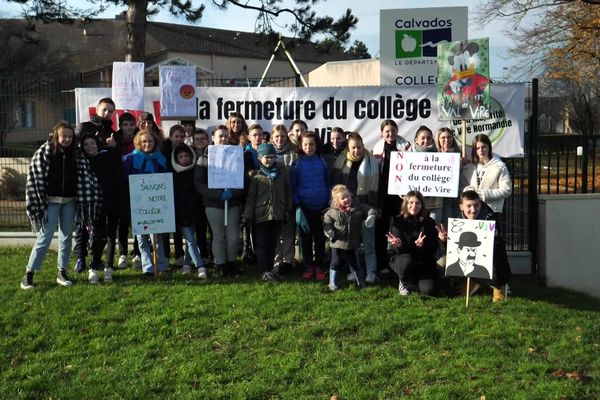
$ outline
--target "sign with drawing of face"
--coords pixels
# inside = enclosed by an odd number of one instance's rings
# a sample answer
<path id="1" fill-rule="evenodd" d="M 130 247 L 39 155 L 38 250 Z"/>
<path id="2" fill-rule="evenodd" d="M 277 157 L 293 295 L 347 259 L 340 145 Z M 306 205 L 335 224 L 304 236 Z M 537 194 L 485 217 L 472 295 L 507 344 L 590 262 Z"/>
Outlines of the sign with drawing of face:
<path id="1" fill-rule="evenodd" d="M 446 261 L 446 276 L 450 276 L 467 277 L 485 279 L 492 279 L 493 273 L 493 256 L 495 225 L 495 221 L 449 218 L 448 223 L 448 232 Z"/>

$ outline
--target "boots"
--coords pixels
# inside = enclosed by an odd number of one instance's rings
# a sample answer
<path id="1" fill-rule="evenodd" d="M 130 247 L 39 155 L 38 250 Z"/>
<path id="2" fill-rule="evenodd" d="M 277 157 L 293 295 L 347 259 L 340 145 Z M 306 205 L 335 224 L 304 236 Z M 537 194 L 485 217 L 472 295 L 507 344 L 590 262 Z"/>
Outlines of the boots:
<path id="1" fill-rule="evenodd" d="M 331 291 L 335 291 L 339 289 L 339 288 L 336 284 L 336 277 L 337 271 L 332 269 L 330 269 L 329 272 L 329 283 L 328 287 Z"/>
<path id="2" fill-rule="evenodd" d="M 351 268 L 351 271 L 355 274 L 356 280 L 356 282 L 359 288 L 364 288 L 365 286 L 365 275 L 363 271 L 359 268 L 358 270 Z"/>
<path id="3" fill-rule="evenodd" d="M 493 302 L 501 302 L 506 300 L 505 290 L 507 285 L 503 285 L 499 287 L 492 287 L 493 291 Z"/>

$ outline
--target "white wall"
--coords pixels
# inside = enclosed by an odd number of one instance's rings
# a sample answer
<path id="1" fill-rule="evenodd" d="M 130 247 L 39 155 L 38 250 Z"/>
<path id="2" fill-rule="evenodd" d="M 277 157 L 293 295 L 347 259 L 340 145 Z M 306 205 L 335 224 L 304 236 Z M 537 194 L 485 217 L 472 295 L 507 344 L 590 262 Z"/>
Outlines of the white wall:
<path id="1" fill-rule="evenodd" d="M 359 60 L 336 62 L 328 62 L 307 74 L 310 87 L 352 86 L 378 86 L 380 83 L 380 68 L 378 59 L 372 59 L 370 60 Z"/>
<path id="2" fill-rule="evenodd" d="M 560 287 L 588 294 L 600 298 L 600 194 L 570 194 L 568 195 L 543 195 L 538 197 L 539 221 L 539 234 L 538 238 L 540 274 L 544 277 L 547 285 L 551 287 Z"/>

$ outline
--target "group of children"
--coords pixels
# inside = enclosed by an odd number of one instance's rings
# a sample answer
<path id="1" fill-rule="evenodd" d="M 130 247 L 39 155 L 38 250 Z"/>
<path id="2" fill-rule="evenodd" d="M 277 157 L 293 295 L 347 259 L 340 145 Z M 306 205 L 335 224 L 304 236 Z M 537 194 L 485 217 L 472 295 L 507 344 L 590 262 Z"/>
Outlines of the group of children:
<path id="1" fill-rule="evenodd" d="M 391 151 L 459 151 L 449 128 L 440 129 L 435 144 L 432 130 L 425 126 L 418 128 L 413 146 L 398 134 L 398 125 L 390 119 L 381 123 L 381 138 L 371 152 L 366 150 L 360 133 L 334 128 L 326 145 L 300 120 L 293 121 L 289 129 L 280 123 L 267 132 L 258 124 L 248 125 L 240 113 L 231 113 L 226 124 L 214 127 L 210 138 L 207 131 L 195 127 L 195 121 L 184 121 L 170 128 L 166 139 L 150 113 L 143 112 L 137 121 L 131 113 L 119 115 L 119 131 L 112 130 L 112 115 L 116 106 L 109 97 L 99 100 L 95 116 L 75 129 L 63 122 L 54 127 L 47 143 L 43 144 L 33 157 L 27 180 L 27 211 L 38 237 L 21 283 L 23 289 L 33 288 L 33 273 L 39 269 L 57 225 L 60 233 L 57 283 L 67 286 L 72 284 L 67 272 L 73 227 L 76 226 L 75 252 L 77 273 L 87 270 L 90 283 L 98 283 L 103 270 L 105 282 L 112 280 L 117 239 L 119 246 L 118 267 L 127 267 L 130 218 L 128 175 L 171 171 L 173 178 L 176 230 L 173 234 L 176 263 L 187 275 L 194 267 L 200 279 L 208 278 L 206 265 L 211 255 L 216 274 L 223 276 L 241 273 L 237 254 L 242 240 L 244 262 L 256 262 L 264 280 L 276 280 L 295 269 L 295 241 L 299 241 L 303 263 L 302 278 L 329 281 L 328 288 L 337 290 L 340 284 L 339 271 L 346 264 L 352 273 L 347 277 L 361 287 L 378 280 L 378 273 L 389 268 L 399 276 L 399 293 L 408 294 L 414 282 L 422 294 L 433 294 L 442 271 L 436 266 L 440 253 L 439 247 L 446 237 L 443 221 L 457 215 L 458 205 L 455 199 L 427 198 L 413 191 L 402 198 L 387 193 Z M 208 143 L 215 145 L 239 145 L 244 147 L 244 189 L 216 189 L 208 187 Z M 152 253 L 156 249 L 156 266 L 161 273 L 169 268 L 170 234 L 135 236 L 132 264 L 151 276 L 154 267 Z M 499 288 L 508 281 L 510 270 L 507 261 L 501 273 L 502 279 L 491 283 Z M 467 186 L 470 196 L 486 201 L 483 189 Z M 487 146 L 488 162 L 491 158 L 491 145 L 485 136 L 482 147 L 474 143 L 474 150 Z M 472 167 L 483 179 L 486 168 Z M 361 246 L 364 250 L 364 264 L 357 253 Z M 91 261 L 87 264 L 88 247 L 91 251 Z M 327 262 L 326 247 L 332 252 Z M 106 248 L 106 264 L 101 260 Z"/>

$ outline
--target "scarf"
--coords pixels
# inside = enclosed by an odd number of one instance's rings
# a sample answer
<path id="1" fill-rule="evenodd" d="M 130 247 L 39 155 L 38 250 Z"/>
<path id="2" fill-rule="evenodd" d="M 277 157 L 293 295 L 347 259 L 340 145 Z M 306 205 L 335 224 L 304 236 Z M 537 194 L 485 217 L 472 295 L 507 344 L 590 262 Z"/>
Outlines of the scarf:
<path id="1" fill-rule="evenodd" d="M 414 147 L 414 151 L 417 152 L 437 152 L 437 148 L 436 148 L 435 144 L 433 144 L 429 146 L 421 146 L 417 144 L 415 144 Z"/>
<path id="2" fill-rule="evenodd" d="M 142 166 L 144 166 L 143 173 L 154 173 L 155 169 L 154 162 L 158 163 L 158 164 L 166 169 L 166 159 L 160 151 L 155 151 L 151 153 L 145 153 L 138 149 L 136 149 L 132 152 L 133 156 L 133 168 L 137 170 L 142 170 Z"/>
<path id="3" fill-rule="evenodd" d="M 277 167 L 277 164 L 274 163 L 271 167 L 267 167 L 260 163 L 259 168 L 262 174 L 268 177 L 269 179 L 274 180 L 278 174 L 279 170 Z"/>
<path id="4" fill-rule="evenodd" d="M 290 151 L 290 143 L 288 142 L 286 142 L 283 146 L 279 147 L 274 144 L 275 151 L 277 156 L 282 156 Z"/>
<path id="5" fill-rule="evenodd" d="M 359 157 L 355 157 L 351 155 L 350 151 L 347 151 L 346 154 L 346 159 L 351 162 L 357 162 L 362 160 L 365 155 L 365 153 L 363 153 L 363 156 Z M 365 151 L 366 153 L 366 150 Z"/>
<path id="6" fill-rule="evenodd" d="M 39 232 L 47 220 L 48 197 L 46 191 L 52 146 L 47 141 L 36 151 L 29 166 L 26 185 L 26 211 L 34 232 Z M 97 216 L 101 212 L 102 198 L 102 192 L 98 180 L 92 170 L 88 159 L 79 153 L 76 157 L 77 180 L 76 201 L 78 222 L 90 227 Z"/>

